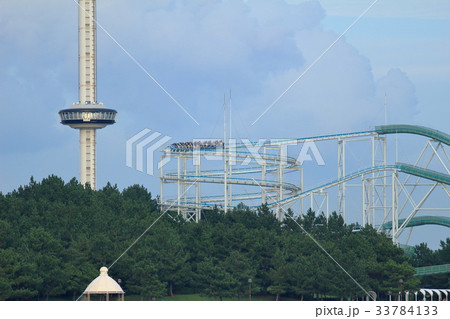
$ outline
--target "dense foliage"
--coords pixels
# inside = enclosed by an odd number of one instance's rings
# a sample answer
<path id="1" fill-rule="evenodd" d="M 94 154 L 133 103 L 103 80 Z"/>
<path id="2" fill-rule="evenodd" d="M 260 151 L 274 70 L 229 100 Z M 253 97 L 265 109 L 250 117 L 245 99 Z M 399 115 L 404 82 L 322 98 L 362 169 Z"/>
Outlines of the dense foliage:
<path id="1" fill-rule="evenodd" d="M 330 255 L 367 291 L 373 290 L 383 299 L 389 290 L 399 290 L 398 279 L 404 279 L 403 289 L 417 290 L 419 282 L 401 249 L 394 247 L 389 239 L 369 227 L 353 233 L 340 216 L 333 214 L 327 222 L 324 216 L 310 211 L 304 217 L 279 223 L 265 205 L 255 213 L 242 206 L 227 214 L 214 211 L 205 212 L 201 223 L 186 223 L 173 212 L 168 212 L 125 254 L 114 265 L 108 273 L 115 279 L 121 278 L 121 285 L 128 295 L 139 295 L 144 299 L 158 298 L 175 293 L 199 293 L 219 299 L 231 297 L 243 298 L 248 295 L 248 278 L 252 279 L 252 294 L 298 299 L 326 298 L 345 299 L 364 296 L 364 292 L 302 229 L 311 234 Z M 52 298 L 76 299 L 97 275 L 101 266 L 109 266 L 161 215 L 158 211 L 157 202 L 145 188 L 135 185 L 120 191 L 110 184 L 98 191 L 87 190 L 74 179 L 67 183 L 55 176 L 50 176 L 39 183 L 31 179 L 30 184 L 6 195 L 0 194 L 0 300 L 36 300 Z M 449 239 L 444 254 L 442 261 L 448 260 Z"/>
<path id="2" fill-rule="evenodd" d="M 429 248 L 426 243 L 423 243 L 414 247 L 414 253 L 411 259 L 411 264 L 415 267 L 420 267 L 436 265 L 450 264 L 450 237 L 445 240 L 440 242 L 440 249 L 434 251 Z M 425 276 L 421 278 L 421 287 L 426 288 L 446 288 L 450 287 L 450 276 L 447 272 L 443 274 L 436 275 L 430 276 Z"/>

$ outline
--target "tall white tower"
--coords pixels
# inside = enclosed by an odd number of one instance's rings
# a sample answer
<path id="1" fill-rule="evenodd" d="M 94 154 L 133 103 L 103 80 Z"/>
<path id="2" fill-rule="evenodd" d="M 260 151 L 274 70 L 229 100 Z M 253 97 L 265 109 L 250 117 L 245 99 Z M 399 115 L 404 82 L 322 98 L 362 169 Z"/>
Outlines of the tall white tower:
<path id="1" fill-rule="evenodd" d="M 79 101 L 68 108 L 59 111 L 60 118 L 62 124 L 67 125 L 80 131 L 80 181 L 82 185 L 90 184 L 91 189 L 96 189 L 96 130 L 115 123 L 115 119 L 117 114 L 115 110 L 106 108 L 103 104 L 97 102 L 96 67 L 97 48 L 96 43 L 96 0 L 78 0 L 79 7 L 78 36 L 79 83 Z"/>

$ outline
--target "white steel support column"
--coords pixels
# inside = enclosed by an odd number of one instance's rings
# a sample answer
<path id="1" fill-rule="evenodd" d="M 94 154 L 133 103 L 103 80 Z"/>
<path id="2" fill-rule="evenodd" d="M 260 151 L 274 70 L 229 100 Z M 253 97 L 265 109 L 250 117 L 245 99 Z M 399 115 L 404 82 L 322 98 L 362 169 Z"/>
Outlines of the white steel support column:
<path id="1" fill-rule="evenodd" d="M 375 196 L 376 192 L 375 190 L 376 184 L 375 186 L 376 181 L 375 176 L 375 172 L 372 172 L 372 176 L 370 185 L 371 185 L 371 206 L 369 214 L 369 218 L 368 223 L 374 226 L 375 220 L 375 211 L 376 201 Z M 372 167 L 376 166 L 376 159 L 375 161 L 376 153 L 375 140 L 375 136 L 372 136 L 371 140 L 372 152 L 372 164 L 371 162 Z"/>
<path id="2" fill-rule="evenodd" d="M 234 163 L 235 165 L 236 159 L 232 157 L 231 151 L 234 155 L 236 151 L 236 146 L 235 142 L 231 138 L 231 131 L 230 132 L 230 139 L 229 139 L 227 155 L 228 161 L 228 178 L 231 179 L 232 177 L 232 167 Z M 232 207 L 233 203 L 232 183 L 228 183 L 228 192 L 227 190 L 228 196 L 228 206 Z M 230 130 L 231 130 L 231 126 L 230 125 Z M 231 118 L 230 116 L 230 120 L 231 122 Z M 230 115 L 231 117 L 231 112 Z"/>
<path id="3" fill-rule="evenodd" d="M 366 184 L 366 178 L 364 178 L 364 174 L 361 178 L 362 188 L 362 203 L 363 215 L 362 224 L 363 228 L 368 223 L 367 219 L 368 221 L 368 190 Z"/>
<path id="4" fill-rule="evenodd" d="M 233 206 L 233 202 L 232 198 L 233 198 L 232 188 L 232 184 L 230 183 L 228 183 L 228 192 L 227 190 L 228 196 L 228 206 Z M 229 160 L 228 172 L 230 180 L 232 177 L 232 168 Z"/>
<path id="5" fill-rule="evenodd" d="M 230 178 L 232 178 L 232 162 L 235 163 L 232 159 L 230 154 L 231 150 L 236 151 L 236 147 L 235 143 L 232 139 L 232 105 L 231 90 L 230 88 L 229 97 L 229 134 L 228 153 L 227 151 L 228 159 L 228 173 Z M 233 205 L 232 194 L 232 185 L 230 182 L 228 185 L 228 193 L 229 199 L 228 197 L 229 202 L 228 205 L 231 206 Z"/>
<path id="6" fill-rule="evenodd" d="M 392 209 L 391 207 L 392 215 L 392 240 L 394 245 L 398 245 L 397 237 L 398 225 L 398 194 L 397 183 L 398 173 L 393 171 L 392 176 Z"/>
<path id="7" fill-rule="evenodd" d="M 179 157 L 177 157 L 177 179 L 177 206 L 178 204 L 177 211 L 179 215 L 181 212 L 181 173 L 181 158 Z"/>
<path id="8" fill-rule="evenodd" d="M 266 200 L 267 195 L 266 190 L 264 186 L 262 186 L 261 189 L 261 193 L 262 203 L 260 204 L 264 204 L 267 202 L 267 198 Z M 262 165 L 262 169 L 261 173 L 262 175 L 261 177 L 263 182 L 267 181 L 266 180 L 266 161 L 264 160 Z M 266 147 L 263 147 L 263 157 L 265 157 L 266 153 Z"/>
<path id="9" fill-rule="evenodd" d="M 182 185 L 183 205 L 185 205 L 187 204 L 187 187 L 185 179 L 186 179 L 187 171 L 186 162 L 186 158 L 184 155 L 182 158 L 183 182 Z"/>
<path id="10" fill-rule="evenodd" d="M 279 203 L 283 199 L 283 193 L 284 173 L 284 163 L 285 165 L 284 159 L 287 154 L 284 154 L 285 149 L 281 144 L 279 152 L 280 156 L 280 160 L 278 170 L 278 181 L 279 185 L 278 198 Z M 278 203 L 277 208 L 277 219 L 281 222 L 284 218 L 284 213 L 282 207 Z"/>
<path id="11" fill-rule="evenodd" d="M 201 207 L 200 209 L 201 201 L 201 185 L 199 181 L 195 182 L 196 204 L 198 207 L 197 206 L 196 211 L 195 221 L 198 223 L 201 217 Z M 199 151 L 198 154 L 193 156 L 197 156 L 196 164 L 195 167 L 196 175 L 197 179 L 200 175 L 201 167 L 201 156 Z"/>
<path id="12" fill-rule="evenodd" d="M 386 190 L 387 186 L 387 174 L 385 173 L 383 177 L 383 223 L 386 218 L 388 214 L 387 199 L 387 194 Z M 383 138 L 383 165 L 387 165 L 386 164 L 387 149 L 386 138 Z"/>
<path id="13" fill-rule="evenodd" d="M 388 213 L 387 204 L 386 192 L 387 184 L 387 178 L 386 173 L 382 172 L 377 174 L 377 178 L 374 182 L 374 187 L 373 191 L 374 201 L 378 201 L 379 205 L 378 208 L 382 208 L 383 216 L 384 221 Z M 374 162 L 375 165 L 386 165 L 386 151 L 387 147 L 386 142 L 386 138 L 378 136 L 374 138 L 377 143 L 377 148 L 380 153 L 381 150 L 381 155 L 378 160 L 378 163 Z M 374 212 L 372 218 L 372 226 L 375 227 L 376 223 L 375 216 L 376 212 L 375 209 L 376 203 L 374 203 Z M 380 181 L 382 184 L 376 184 L 376 181 Z M 381 186 L 381 199 L 379 192 Z M 375 200 L 375 195 L 378 197 Z"/>
<path id="14" fill-rule="evenodd" d="M 163 170 L 163 166 L 165 165 L 161 165 L 160 168 L 160 212 L 163 212 L 164 208 L 163 209 L 164 195 L 164 183 L 162 178 L 164 175 Z M 162 156 L 161 154 L 161 159 L 160 163 L 163 163 L 164 157 L 165 159 L 164 153 Z"/>
<path id="15" fill-rule="evenodd" d="M 344 177 L 345 175 L 345 140 L 339 139 L 338 140 L 338 179 Z M 338 214 L 340 214 L 343 216 L 344 222 L 346 222 L 345 201 L 345 194 L 346 182 L 338 184 Z"/>
<path id="16" fill-rule="evenodd" d="M 228 145 L 227 141 L 226 124 L 226 108 L 225 97 L 224 95 L 223 116 L 223 132 L 224 146 L 223 150 L 224 172 L 224 212 L 227 213 L 228 209 Z"/>
<path id="17" fill-rule="evenodd" d="M 301 167 L 299 168 L 300 172 L 300 192 L 302 192 L 304 191 L 303 176 L 303 167 Z M 300 200 L 300 212 L 302 216 L 304 213 L 304 197 L 302 196 Z"/>
<path id="18" fill-rule="evenodd" d="M 224 148 L 224 155 L 223 153 L 224 159 L 224 212 L 227 213 L 228 209 L 228 161 L 226 151 Z"/>

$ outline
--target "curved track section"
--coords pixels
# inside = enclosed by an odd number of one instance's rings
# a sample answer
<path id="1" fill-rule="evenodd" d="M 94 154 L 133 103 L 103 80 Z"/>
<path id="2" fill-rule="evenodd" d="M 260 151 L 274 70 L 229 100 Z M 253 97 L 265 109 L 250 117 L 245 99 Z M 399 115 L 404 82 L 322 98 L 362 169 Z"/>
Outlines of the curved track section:
<path id="1" fill-rule="evenodd" d="M 450 185 L 450 175 L 404 163 L 397 163 L 392 165 L 381 165 L 367 168 L 353 172 L 343 177 L 331 181 L 304 191 L 301 191 L 299 187 L 290 183 L 283 183 L 283 188 L 290 192 L 290 196 L 278 201 L 268 202 L 267 205 L 273 207 L 286 204 L 308 196 L 312 193 L 318 191 L 322 191 L 335 186 L 370 173 L 385 171 L 398 171 L 407 174 L 423 178 L 443 184 Z M 160 177 L 167 182 L 175 182 L 180 179 L 184 181 L 193 183 L 197 182 L 208 183 L 215 183 L 224 184 L 223 171 L 217 170 L 212 170 L 209 176 L 208 172 L 202 176 L 194 175 L 183 175 L 172 172 Z M 270 181 L 251 178 L 237 178 L 233 177 L 228 179 L 228 183 L 233 184 L 273 188 L 274 189 L 279 188 L 280 185 L 278 181 Z M 220 202 L 220 196 L 212 196 L 208 199 L 205 198 L 205 203 L 194 203 L 191 197 L 188 202 L 181 203 L 184 205 L 192 205 L 197 207 L 210 208 L 216 206 L 221 209 L 223 205 L 214 204 L 212 205 L 207 203 Z M 242 175 L 248 172 L 261 172 L 256 167 L 241 172 Z M 261 198 L 260 193 L 253 193 L 252 199 L 256 199 Z M 247 198 L 247 197 L 236 195 L 236 200 Z M 259 206 L 248 206 L 252 209 L 255 209 Z M 170 202 L 175 203 L 172 199 Z"/>
<path id="2" fill-rule="evenodd" d="M 376 126 L 375 131 L 378 135 L 390 134 L 403 133 L 419 135 L 427 137 L 443 143 L 450 147 L 450 135 L 440 131 L 425 127 L 421 126 L 400 124 L 396 124 L 392 125 L 388 125 Z"/>
<path id="3" fill-rule="evenodd" d="M 390 171 L 394 170 L 411 175 L 423 178 L 443 184 L 450 185 L 450 175 L 438 172 L 428 169 L 421 168 L 413 165 L 402 163 L 397 163 L 393 165 L 382 165 L 371 167 L 353 172 L 343 177 L 315 187 L 302 192 L 293 196 L 268 204 L 270 206 L 282 205 L 309 195 L 315 191 L 324 190 L 337 185 L 367 174 L 382 171 Z"/>
<path id="4" fill-rule="evenodd" d="M 401 172 L 434 181 L 448 185 L 450 185 L 450 175 L 432 170 L 423 168 L 416 166 L 404 163 L 396 163 L 396 165 Z"/>
<path id="5" fill-rule="evenodd" d="M 402 124 L 394 124 L 390 125 L 386 125 L 376 126 L 374 130 L 344 133 L 324 135 L 315 136 L 292 139 L 280 139 L 270 140 L 257 144 L 259 146 L 265 146 L 291 144 L 294 142 L 301 143 L 311 141 L 315 142 L 329 140 L 334 140 L 342 138 L 355 138 L 376 135 L 396 134 L 400 133 L 424 136 L 443 143 L 450 147 L 450 135 L 440 131 L 422 126 Z M 235 148 L 244 148 L 249 146 L 245 143 L 237 143 Z"/>
<path id="6" fill-rule="evenodd" d="M 419 217 L 415 217 L 413 218 L 406 224 L 405 228 L 407 228 L 425 225 L 437 225 L 441 226 L 448 227 L 450 228 L 450 218 L 448 217 L 436 216 L 423 216 Z M 392 229 L 392 222 L 388 222 L 382 225 L 382 229 Z M 402 224 L 407 220 L 405 219 L 400 219 L 397 223 Z"/>
<path id="7" fill-rule="evenodd" d="M 215 183 L 222 184 L 224 183 L 223 178 L 217 178 L 210 176 L 186 175 L 172 176 L 174 175 L 166 175 L 161 178 L 167 181 L 176 181 L 181 178 L 184 182 L 193 183 L 199 182 L 200 183 Z M 227 182 L 230 184 L 254 186 L 274 188 L 279 188 L 280 184 L 278 181 L 256 179 L 229 177 Z M 299 187 L 293 184 L 289 183 L 282 183 L 283 190 L 284 189 L 291 191 L 291 193 L 297 193 L 300 189 Z"/>
<path id="8" fill-rule="evenodd" d="M 261 190 L 263 187 L 267 196 L 270 197 L 277 195 L 280 191 L 284 196 L 291 196 L 297 194 L 302 189 L 297 185 L 286 182 L 280 182 L 276 178 L 268 179 L 241 177 L 236 176 L 261 174 L 263 171 L 267 174 L 276 175 L 281 166 L 285 174 L 295 171 L 299 165 L 296 158 L 285 156 L 282 161 L 279 155 L 273 154 L 258 154 L 256 162 L 260 161 L 265 163 L 264 168 L 261 166 L 246 166 L 238 168 L 233 168 L 233 177 L 227 176 L 227 184 L 232 185 L 236 185 L 253 186 L 258 192 L 247 193 L 243 194 L 233 194 L 233 200 L 239 202 L 249 200 L 262 199 Z M 187 170 L 182 173 L 178 171 L 174 171 L 168 172 L 159 177 L 163 183 L 178 183 L 191 184 L 198 183 L 221 184 L 225 184 L 225 174 L 223 169 L 210 169 L 208 170 L 203 170 L 199 173 L 194 170 Z M 208 150 L 200 149 L 177 149 L 175 155 L 190 159 L 202 156 L 224 157 L 225 155 L 232 160 L 241 163 L 245 161 L 249 158 L 255 157 L 255 153 L 244 151 L 236 150 L 229 152 L 221 148 Z M 182 207 L 190 209 L 211 209 L 215 207 L 220 209 L 224 209 L 223 196 L 217 195 L 201 196 L 201 202 L 198 202 L 195 197 L 183 196 L 183 200 L 173 199 L 166 200 L 167 204 L 174 208 Z M 173 155 L 173 151 L 167 148 L 165 152 Z"/>

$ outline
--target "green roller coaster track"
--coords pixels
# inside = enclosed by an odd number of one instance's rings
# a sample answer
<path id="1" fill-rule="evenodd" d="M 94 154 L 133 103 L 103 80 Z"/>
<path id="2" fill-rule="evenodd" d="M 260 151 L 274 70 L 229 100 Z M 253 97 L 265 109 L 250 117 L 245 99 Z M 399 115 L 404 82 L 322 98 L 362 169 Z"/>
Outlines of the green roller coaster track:
<path id="1" fill-rule="evenodd" d="M 334 186 L 338 184 L 355 178 L 365 174 L 374 172 L 378 171 L 395 170 L 408 174 L 434 181 L 443 184 L 450 185 L 450 175 L 432 170 L 423 168 L 416 166 L 404 163 L 397 163 L 393 165 L 382 165 L 370 167 L 362 170 L 357 171 L 340 178 L 319 186 L 313 188 L 292 196 L 279 201 L 275 201 L 268 206 L 273 205 L 283 204 L 291 201 L 297 198 L 300 198 L 314 191 L 321 189 L 325 189 Z"/>
<path id="2" fill-rule="evenodd" d="M 415 268 L 416 272 L 415 276 L 428 276 L 442 274 L 446 273 L 450 273 L 450 264 L 445 264 L 441 265 L 435 265 L 431 266 L 417 267 Z"/>
<path id="3" fill-rule="evenodd" d="M 420 135 L 428 137 L 445 144 L 450 146 L 450 135 L 440 131 L 425 127 L 421 126 L 401 124 L 395 124 L 391 125 L 384 125 L 375 127 L 375 132 L 380 135 L 389 134 L 403 133 Z"/>
<path id="4" fill-rule="evenodd" d="M 415 276 L 423 276 L 434 275 L 438 274 L 449 273 L 450 271 L 450 264 L 445 264 L 443 265 L 438 265 L 421 267 L 417 267 Z"/>
<path id="5" fill-rule="evenodd" d="M 423 168 L 413 165 L 402 163 L 396 163 L 396 165 L 401 172 L 435 181 L 438 182 L 449 185 L 450 183 L 450 175 L 432 170 Z"/>
<path id="6" fill-rule="evenodd" d="M 437 225 L 441 226 L 450 227 L 450 217 L 432 216 L 422 216 L 420 217 L 415 217 L 410 220 L 406 227 L 413 227 L 425 225 Z M 437 265 L 421 267 L 415 267 L 416 272 L 415 276 L 427 276 L 441 274 L 446 273 L 450 273 L 450 264 L 446 264 L 442 265 Z M 400 245 L 400 246 L 410 258 L 414 253 L 414 247 L 405 245 Z M 392 222 L 388 222 L 382 225 L 382 229 L 392 229 Z M 406 219 L 400 219 L 398 224 L 402 224 Z"/>
<path id="7" fill-rule="evenodd" d="M 422 216 L 418 217 L 415 217 L 411 219 L 405 227 L 407 228 L 425 225 L 436 225 L 448 227 L 450 228 L 450 219 L 449 217 L 437 216 Z M 381 227 L 384 229 L 391 229 L 392 227 L 392 222 L 387 222 Z M 398 222 L 400 225 L 404 223 L 406 219 L 400 219 Z"/>

